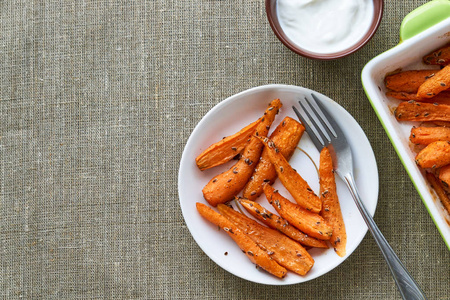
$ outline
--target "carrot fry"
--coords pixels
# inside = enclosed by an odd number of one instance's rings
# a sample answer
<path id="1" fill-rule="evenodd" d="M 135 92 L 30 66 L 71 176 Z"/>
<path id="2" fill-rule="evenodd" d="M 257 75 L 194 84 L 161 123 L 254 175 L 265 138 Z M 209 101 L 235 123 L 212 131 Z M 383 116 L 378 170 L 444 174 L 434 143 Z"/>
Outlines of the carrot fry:
<path id="1" fill-rule="evenodd" d="M 422 126 L 418 127 L 414 127 L 411 129 L 410 140 L 413 144 L 427 145 L 433 142 L 438 141 L 450 141 L 450 128 L 446 127 L 429 127 Z"/>
<path id="2" fill-rule="evenodd" d="M 394 91 L 398 92 L 415 93 L 418 91 L 420 85 L 424 83 L 429 77 L 434 75 L 438 70 L 411 70 L 409 71 L 405 71 L 390 75 L 385 77 L 385 84 L 388 89 Z"/>
<path id="3" fill-rule="evenodd" d="M 271 135 L 270 138 L 278 147 L 283 156 L 288 160 L 290 159 L 305 129 L 304 126 L 295 120 L 289 117 L 286 117 L 277 127 Z M 277 176 L 275 169 L 268 157 L 267 149 L 263 149 L 260 160 L 255 168 L 254 172 L 244 189 L 243 193 L 243 197 L 252 200 L 254 200 L 263 193 L 262 187 L 263 183 L 273 184 Z"/>
<path id="4" fill-rule="evenodd" d="M 210 222 L 218 226 L 226 232 L 231 237 L 250 260 L 255 264 L 270 273 L 282 279 L 287 274 L 287 270 L 281 266 L 269 256 L 267 252 L 262 249 L 251 239 L 229 220 L 204 204 L 196 202 L 197 209 L 202 216 Z"/>
<path id="5" fill-rule="evenodd" d="M 423 57 L 423 61 L 425 64 L 434 65 L 440 65 L 442 66 L 450 64 L 450 45 L 447 45 Z"/>
<path id="6" fill-rule="evenodd" d="M 418 166 L 422 168 L 438 168 L 450 164 L 450 142 L 446 141 L 437 141 L 429 144 L 417 154 L 415 160 Z"/>
<path id="7" fill-rule="evenodd" d="M 321 209 L 322 204 L 318 196 L 313 191 L 308 184 L 290 165 L 274 143 L 274 142 L 267 138 L 259 138 L 263 142 L 267 151 L 269 159 L 274 166 L 278 176 L 283 185 L 289 192 L 300 206 L 315 213 L 319 213 Z"/>
<path id="8" fill-rule="evenodd" d="M 257 136 L 266 136 L 271 125 L 282 104 L 279 99 L 274 99 L 269 105 L 256 129 L 255 136 L 252 137 L 250 143 L 245 147 L 239 160 L 235 165 L 228 170 L 214 177 L 203 189 L 203 193 L 204 197 L 211 205 L 215 206 L 220 203 L 224 203 L 234 198 L 244 187 L 253 173 L 255 167 L 260 157 L 262 151 L 263 145 Z"/>
<path id="9" fill-rule="evenodd" d="M 433 121 L 432 123 L 436 125 L 436 126 L 449 127 L 450 127 L 450 121 Z"/>
<path id="10" fill-rule="evenodd" d="M 320 154 L 319 174 L 320 180 L 320 193 L 322 201 L 322 210 L 320 214 L 325 220 L 330 225 L 333 227 L 333 233 L 330 239 L 330 242 L 336 252 L 340 257 L 344 257 L 346 253 L 346 246 L 347 238 L 345 226 L 336 189 L 335 177 L 334 176 L 332 159 L 328 148 L 324 147 Z"/>
<path id="11" fill-rule="evenodd" d="M 202 171 L 225 163 L 233 158 L 242 151 L 247 144 L 248 144 L 256 129 L 257 125 L 261 122 L 261 118 L 256 121 L 250 124 L 243 128 L 238 132 L 232 135 L 226 137 L 210 146 L 199 155 L 197 157 L 195 160 L 198 167 Z"/>
<path id="12" fill-rule="evenodd" d="M 387 96 L 392 97 L 399 100 L 408 101 L 412 100 L 422 102 L 432 103 L 445 104 L 450 104 L 450 91 L 443 91 L 435 96 L 431 98 L 419 98 L 416 93 L 397 92 L 393 92 L 391 91 L 386 93 Z"/>
<path id="13" fill-rule="evenodd" d="M 442 204 L 449 214 L 450 214 L 450 200 L 447 194 L 441 184 L 432 173 L 431 173 L 426 172 L 426 177 L 430 184 L 433 188 L 438 196 L 438 197 Z"/>
<path id="14" fill-rule="evenodd" d="M 417 96 L 420 98 L 430 98 L 435 96 L 441 92 L 448 89 L 450 86 L 450 64 L 442 69 L 436 72 L 435 75 L 427 80 L 422 84 L 420 86 L 417 92 Z"/>
<path id="15" fill-rule="evenodd" d="M 393 113 L 398 121 L 450 121 L 450 105 L 440 104 L 422 103 L 411 101 L 400 103 Z"/>
<path id="16" fill-rule="evenodd" d="M 292 226 L 284 219 L 273 213 L 269 211 L 258 203 L 253 201 L 241 198 L 239 201 L 244 208 L 253 216 L 268 226 L 281 232 L 292 239 L 300 243 L 305 246 L 320 248 L 328 248 L 326 241 L 316 239 L 311 237 L 300 231 L 296 227 Z"/>
<path id="17" fill-rule="evenodd" d="M 291 202 L 285 198 L 276 190 L 272 186 L 265 184 L 263 189 L 267 199 L 272 206 L 276 209 L 280 216 L 287 220 L 289 223 L 308 235 L 321 240 L 329 240 L 333 232 L 333 228 L 327 224 L 327 223 L 319 214 L 309 211 L 298 205 Z"/>
<path id="18" fill-rule="evenodd" d="M 267 251 L 271 258 L 283 267 L 300 275 L 304 275 L 312 268 L 314 261 L 310 254 L 298 243 L 290 239 L 281 233 L 275 230 L 262 225 L 255 221 L 229 207 L 223 204 L 217 206 L 220 213 L 227 218 L 259 246 L 264 250 Z"/>
<path id="19" fill-rule="evenodd" d="M 450 186 L 450 165 L 447 165 L 440 168 L 438 177 L 441 182 L 441 183 L 446 190 L 448 190 Z"/>

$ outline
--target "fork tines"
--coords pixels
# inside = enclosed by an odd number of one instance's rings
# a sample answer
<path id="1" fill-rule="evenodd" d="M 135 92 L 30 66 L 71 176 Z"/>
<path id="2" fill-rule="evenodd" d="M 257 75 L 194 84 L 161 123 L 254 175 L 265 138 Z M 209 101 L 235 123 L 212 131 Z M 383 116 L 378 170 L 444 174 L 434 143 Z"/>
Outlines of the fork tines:
<path id="1" fill-rule="evenodd" d="M 337 134 L 334 129 L 337 125 L 329 115 L 315 95 L 311 93 L 312 99 L 304 98 L 304 101 L 299 101 L 299 103 L 302 108 L 303 113 L 299 112 L 296 107 L 293 106 L 293 110 L 302 122 L 305 128 L 313 142 L 319 151 L 324 147 L 329 145 L 337 136 Z M 333 125 L 330 123 L 334 123 Z"/>

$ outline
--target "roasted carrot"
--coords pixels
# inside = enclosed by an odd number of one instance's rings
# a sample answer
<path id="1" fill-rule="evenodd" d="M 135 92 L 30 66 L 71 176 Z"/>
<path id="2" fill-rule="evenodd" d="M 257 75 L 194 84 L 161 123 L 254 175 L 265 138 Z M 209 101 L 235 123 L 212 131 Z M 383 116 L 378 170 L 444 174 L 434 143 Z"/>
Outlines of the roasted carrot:
<path id="1" fill-rule="evenodd" d="M 290 165 L 279 150 L 273 141 L 267 138 L 259 138 L 263 142 L 267 151 L 270 162 L 274 165 L 275 169 L 280 180 L 283 185 L 293 197 L 298 204 L 304 208 L 313 212 L 318 213 L 321 211 L 322 204 L 318 196 L 313 191 L 305 180 Z"/>
<path id="2" fill-rule="evenodd" d="M 408 101 L 412 100 L 422 102 L 432 103 L 445 104 L 450 104 L 450 91 L 443 91 L 435 96 L 431 98 L 419 98 L 416 93 L 396 92 L 394 92 L 390 91 L 392 92 L 387 92 L 386 95 L 394 98 L 399 100 Z"/>
<path id="3" fill-rule="evenodd" d="M 333 229 L 333 232 L 330 241 L 331 245 L 333 246 L 335 251 L 340 257 L 344 257 L 346 253 L 346 246 L 347 238 L 345 226 L 337 193 L 335 179 L 333 169 L 333 162 L 328 148 L 324 147 L 320 154 L 319 170 L 320 184 L 320 193 L 322 201 L 322 208 L 321 215 Z"/>
<path id="4" fill-rule="evenodd" d="M 450 141 L 437 141 L 429 144 L 417 154 L 415 160 L 418 166 L 422 168 L 433 168 L 433 169 L 441 167 L 450 164 Z"/>
<path id="5" fill-rule="evenodd" d="M 438 197 L 442 204 L 449 214 L 450 214 L 450 200 L 447 194 L 441 184 L 432 173 L 427 172 L 426 177 L 428 181 L 435 191 L 438 196 Z"/>
<path id="6" fill-rule="evenodd" d="M 262 206 L 258 203 L 250 200 L 241 198 L 239 202 L 250 214 L 268 226 L 281 232 L 292 239 L 300 243 L 305 246 L 320 248 L 329 248 L 325 241 L 316 239 L 311 237 L 300 231 L 295 227 L 290 225 L 289 222 L 275 214 L 274 214 Z"/>
<path id="7" fill-rule="evenodd" d="M 210 222 L 218 226 L 226 232 L 231 237 L 250 260 L 255 264 L 270 273 L 282 279 L 287 274 L 287 270 L 271 258 L 267 252 L 262 249 L 235 225 L 225 217 L 216 212 L 206 205 L 201 203 L 196 204 L 197 209 L 202 216 Z"/>
<path id="8" fill-rule="evenodd" d="M 286 117 L 277 127 L 271 135 L 270 138 L 278 147 L 283 156 L 289 161 L 305 129 L 304 126 L 295 120 L 289 117 Z M 267 149 L 263 149 L 260 159 L 253 173 L 243 191 L 243 197 L 252 200 L 254 200 L 263 193 L 262 187 L 263 183 L 273 184 L 277 176 L 275 169 L 268 157 Z"/>
<path id="9" fill-rule="evenodd" d="M 220 203 L 224 203 L 234 198 L 244 187 L 250 178 L 262 152 L 263 145 L 257 136 L 266 136 L 271 125 L 282 104 L 279 99 L 274 99 L 269 105 L 256 129 L 255 135 L 251 139 L 249 144 L 245 147 L 239 160 L 233 167 L 210 180 L 208 184 L 203 189 L 203 193 L 204 197 L 211 205 L 215 206 Z"/>
<path id="10" fill-rule="evenodd" d="M 314 261 L 310 254 L 298 243 L 279 232 L 275 230 L 262 225 L 246 216 L 223 204 L 219 204 L 217 207 L 220 213 L 235 225 L 259 246 L 269 254 L 271 258 L 283 267 L 300 275 L 304 275 L 312 268 Z"/>
<path id="11" fill-rule="evenodd" d="M 418 91 L 420 85 L 424 83 L 430 76 L 434 76 L 437 70 L 409 70 L 386 76 L 385 79 L 385 85 L 389 90 L 398 92 L 415 93 Z"/>
<path id="12" fill-rule="evenodd" d="M 450 141 L 450 128 L 446 127 L 429 127 L 422 126 L 418 127 L 414 127 L 411 129 L 410 140 L 413 144 L 427 145 L 433 142 L 438 141 Z"/>
<path id="13" fill-rule="evenodd" d="M 447 165 L 440 168 L 438 177 L 442 184 L 446 190 L 449 190 L 450 186 L 450 165 Z"/>
<path id="14" fill-rule="evenodd" d="M 300 206 L 291 202 L 285 198 L 276 190 L 272 186 L 265 184 L 263 189 L 266 197 L 270 204 L 276 209 L 280 216 L 287 220 L 289 223 L 308 235 L 323 240 L 329 240 L 333 232 L 333 228 L 318 214 L 307 210 Z"/>
<path id="15" fill-rule="evenodd" d="M 450 127 L 450 121 L 433 121 L 432 123 L 436 125 L 436 126 L 449 127 Z"/>
<path id="16" fill-rule="evenodd" d="M 428 79 L 422 84 L 420 86 L 417 92 L 417 96 L 420 98 L 430 98 L 435 96 L 441 92 L 448 89 L 450 86 L 450 65 L 448 65 L 440 70 L 436 72 L 434 76 Z"/>
<path id="17" fill-rule="evenodd" d="M 423 57 L 423 62 L 430 65 L 440 65 L 442 66 L 450 64 L 450 44 L 449 44 Z"/>
<path id="18" fill-rule="evenodd" d="M 450 121 L 450 105 L 441 104 L 421 103 L 413 101 L 409 101 L 400 103 L 393 113 L 398 121 Z"/>
<path id="19" fill-rule="evenodd" d="M 255 131 L 257 126 L 261 122 L 261 118 L 256 121 L 250 124 L 243 128 L 238 132 L 232 135 L 226 137 L 210 146 L 199 155 L 198 155 L 196 159 L 196 163 L 198 167 L 201 171 L 226 163 L 240 153 L 249 142 Z"/>

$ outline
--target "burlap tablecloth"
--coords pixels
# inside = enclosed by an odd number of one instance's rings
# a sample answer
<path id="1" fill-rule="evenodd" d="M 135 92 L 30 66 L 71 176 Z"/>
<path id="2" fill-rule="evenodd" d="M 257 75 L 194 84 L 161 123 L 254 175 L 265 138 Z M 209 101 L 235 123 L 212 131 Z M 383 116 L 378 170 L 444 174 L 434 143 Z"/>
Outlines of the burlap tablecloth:
<path id="1" fill-rule="evenodd" d="M 271 83 L 294 84 L 317 90 L 333 98 L 351 113 L 366 132 L 376 155 L 380 177 L 380 194 L 375 220 L 408 269 L 431 299 L 450 299 L 450 254 L 402 166 L 362 89 L 359 76 L 363 66 L 373 57 L 397 44 L 400 22 L 406 14 L 427 1 L 385 1 L 384 17 L 378 32 L 368 45 L 355 54 L 343 59 L 326 62 L 309 60 L 292 53 L 277 40 L 267 23 L 263 0 L 238 1 L 200 0 L 155 0 L 143 1 L 0 1 L 0 55 L 1 59 L 0 146 L 1 166 L 0 231 L 0 294 L 2 299 L 220 299 L 399 299 L 399 294 L 387 267 L 371 236 L 367 235 L 359 247 L 342 265 L 318 279 L 299 285 L 278 287 L 255 284 L 231 275 L 219 267 L 202 252 L 189 233 L 180 210 L 177 189 L 177 173 L 183 148 L 192 130 L 206 112 L 226 97 L 251 87 Z"/>

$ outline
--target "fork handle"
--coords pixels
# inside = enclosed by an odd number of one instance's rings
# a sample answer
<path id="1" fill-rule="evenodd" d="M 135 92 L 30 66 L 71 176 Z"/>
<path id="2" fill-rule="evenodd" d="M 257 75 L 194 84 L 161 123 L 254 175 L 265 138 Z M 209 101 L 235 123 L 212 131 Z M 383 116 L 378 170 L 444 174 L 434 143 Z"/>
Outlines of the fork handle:
<path id="1" fill-rule="evenodd" d="M 423 299 L 427 299 L 423 292 L 404 266 L 387 241 L 370 215 L 362 202 L 355 184 L 355 183 L 352 173 L 343 175 L 342 177 L 347 185 L 356 204 L 361 214 L 383 255 L 388 265 L 403 299 L 414 300 Z"/>

